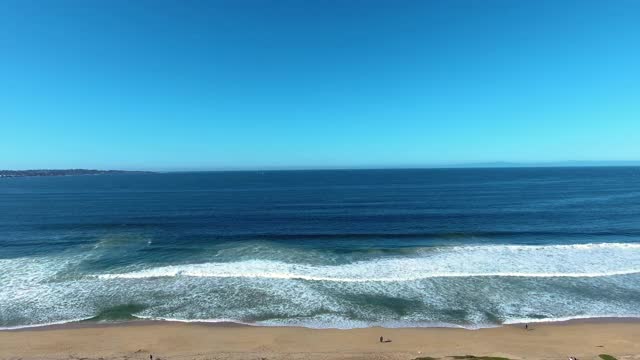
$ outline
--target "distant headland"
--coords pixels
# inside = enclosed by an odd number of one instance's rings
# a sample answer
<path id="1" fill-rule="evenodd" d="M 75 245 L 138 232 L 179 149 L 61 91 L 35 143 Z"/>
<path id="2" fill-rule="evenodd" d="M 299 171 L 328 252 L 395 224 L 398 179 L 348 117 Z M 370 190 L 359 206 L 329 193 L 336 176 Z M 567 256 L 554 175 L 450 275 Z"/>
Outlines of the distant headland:
<path id="1" fill-rule="evenodd" d="M 115 170 L 106 170 L 84 169 L 36 169 L 34 170 L 0 170 L 0 177 L 26 177 L 59 176 L 67 176 L 90 175 L 118 174 L 133 173 L 153 173 L 148 171 L 137 171 Z"/>

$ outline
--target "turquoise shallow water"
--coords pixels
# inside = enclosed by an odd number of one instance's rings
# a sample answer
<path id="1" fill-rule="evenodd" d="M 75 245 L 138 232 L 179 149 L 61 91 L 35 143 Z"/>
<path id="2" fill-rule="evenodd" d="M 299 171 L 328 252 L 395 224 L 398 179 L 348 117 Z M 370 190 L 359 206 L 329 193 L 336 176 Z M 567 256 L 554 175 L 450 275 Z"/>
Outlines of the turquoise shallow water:
<path id="1" fill-rule="evenodd" d="M 116 321 L 140 318 L 191 321 L 234 321 L 264 325 L 301 325 L 314 327 L 405 326 L 450 326 L 483 327 L 515 322 L 610 316 L 638 316 L 640 307 L 640 168 L 474 169 L 184 173 L 0 179 L 0 327 L 7 328 L 83 320 Z"/>

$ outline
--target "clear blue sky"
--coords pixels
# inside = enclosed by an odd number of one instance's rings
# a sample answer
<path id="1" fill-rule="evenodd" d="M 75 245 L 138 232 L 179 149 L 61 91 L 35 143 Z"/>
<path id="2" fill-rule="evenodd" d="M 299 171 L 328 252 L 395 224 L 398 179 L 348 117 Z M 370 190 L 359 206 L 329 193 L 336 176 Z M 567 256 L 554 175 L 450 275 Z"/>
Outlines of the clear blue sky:
<path id="1" fill-rule="evenodd" d="M 529 162 L 571 160 L 640 160 L 640 1 L 482 0 L 244 1 L 1 0 L 0 4 L 0 168 L 65 168 L 182 169 L 412 166 L 495 161 Z"/>

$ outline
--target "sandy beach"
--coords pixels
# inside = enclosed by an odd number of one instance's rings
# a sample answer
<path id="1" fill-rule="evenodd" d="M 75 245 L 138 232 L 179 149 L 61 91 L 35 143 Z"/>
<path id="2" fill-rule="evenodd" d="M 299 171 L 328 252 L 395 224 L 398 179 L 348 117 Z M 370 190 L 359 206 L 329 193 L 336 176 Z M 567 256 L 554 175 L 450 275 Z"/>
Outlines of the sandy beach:
<path id="1" fill-rule="evenodd" d="M 285 327 L 258 327 L 234 325 L 217 325 L 162 322 L 135 322 L 117 325 L 75 325 L 0 332 L 0 359 L 148 359 L 151 353 L 156 359 L 414 359 L 421 357 L 441 358 L 466 355 L 506 357 L 512 359 L 567 359 L 569 355 L 581 359 L 597 359 L 599 354 L 610 354 L 619 359 L 640 359 L 640 321 L 581 321 L 575 322 L 547 324 L 532 324 L 527 331 L 521 325 L 475 330 L 444 328 L 372 328 L 344 330 Z M 379 343 L 380 335 L 391 342 Z"/>

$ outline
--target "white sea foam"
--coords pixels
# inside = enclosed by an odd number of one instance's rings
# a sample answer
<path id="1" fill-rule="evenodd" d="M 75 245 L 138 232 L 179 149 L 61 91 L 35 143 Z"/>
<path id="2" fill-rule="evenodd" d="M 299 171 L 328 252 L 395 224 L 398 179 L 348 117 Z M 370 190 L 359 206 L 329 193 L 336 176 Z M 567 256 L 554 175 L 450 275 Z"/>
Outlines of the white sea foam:
<path id="1" fill-rule="evenodd" d="M 122 268 L 118 272 L 83 275 L 83 254 L 0 260 L 0 325 L 13 328 L 60 323 L 93 317 L 107 307 L 125 304 L 143 304 L 145 309 L 133 315 L 141 318 L 208 322 L 229 321 L 259 325 L 295 325 L 312 327 L 413 326 L 462 326 L 470 328 L 493 326 L 500 323 L 555 321 L 583 317 L 629 317 L 637 313 L 638 301 L 631 295 L 640 288 L 640 277 L 626 274 L 640 273 L 640 244 L 606 243 L 591 244 L 535 246 L 515 245 L 461 246 L 427 248 L 392 256 L 387 255 L 349 263 L 321 265 L 322 258 L 312 263 L 290 263 L 297 257 L 294 250 L 285 260 L 258 252 L 254 260 L 189 264 L 145 268 Z"/>
<path id="2" fill-rule="evenodd" d="M 413 281 L 430 278 L 479 277 L 528 277 L 533 278 L 570 277 L 574 278 L 587 277 L 603 277 L 620 275 L 639 274 L 640 270 L 632 270 L 589 273 L 562 273 L 558 272 L 544 273 L 504 272 L 470 273 L 434 273 L 410 276 L 369 277 L 365 278 L 326 276 L 317 276 L 294 272 L 282 272 L 274 271 L 258 272 L 260 268 L 264 269 L 268 267 L 274 269 L 289 267 L 287 264 L 273 262 L 268 264 L 253 266 L 250 261 L 242 263 L 230 263 L 237 267 L 251 267 L 257 270 L 242 271 L 240 270 L 234 271 L 214 263 L 194 265 L 161 267 L 150 270 L 119 274 L 107 274 L 97 275 L 102 279 L 136 279 L 183 276 L 194 277 L 242 278 L 284 279 L 295 280 L 346 282 L 394 282 Z M 331 269 L 296 266 L 300 270 L 312 272 L 331 272 Z"/>
<path id="3" fill-rule="evenodd" d="M 253 323 L 245 322 L 235 319 L 229 318 L 213 318 L 191 319 L 176 318 L 157 316 L 134 315 L 135 317 L 143 320 L 162 321 L 174 322 L 193 323 L 208 323 L 212 324 L 227 323 L 231 323 L 243 325 L 258 325 L 257 323 Z"/>
<path id="4" fill-rule="evenodd" d="M 508 325 L 518 324 L 533 323 L 539 323 L 562 322 L 577 320 L 602 319 L 636 319 L 640 318 L 640 314 L 635 313 L 633 314 L 626 314 L 622 315 L 618 314 L 609 314 L 587 315 L 579 315 L 560 317 L 536 318 L 524 318 L 526 317 L 508 319 L 503 322 L 503 324 Z"/>
<path id="5" fill-rule="evenodd" d="M 603 277 L 636 274 L 640 273 L 640 244 L 606 243 L 600 244 L 557 245 L 543 246 L 506 245 L 441 247 L 435 251 L 431 249 L 411 257 L 389 257 L 338 265 L 320 265 L 296 264 L 270 260 L 255 260 L 177 265 L 158 267 L 121 273 L 96 274 L 99 279 L 137 279 L 167 277 L 180 277 L 251 278 L 293 280 L 345 282 L 394 282 L 413 281 L 431 278 L 500 277 L 552 278 L 559 277 L 582 278 Z"/>

